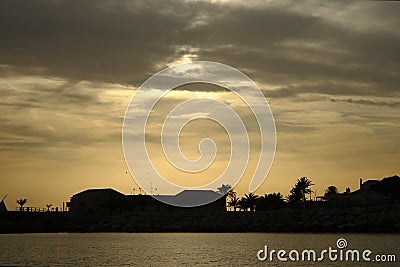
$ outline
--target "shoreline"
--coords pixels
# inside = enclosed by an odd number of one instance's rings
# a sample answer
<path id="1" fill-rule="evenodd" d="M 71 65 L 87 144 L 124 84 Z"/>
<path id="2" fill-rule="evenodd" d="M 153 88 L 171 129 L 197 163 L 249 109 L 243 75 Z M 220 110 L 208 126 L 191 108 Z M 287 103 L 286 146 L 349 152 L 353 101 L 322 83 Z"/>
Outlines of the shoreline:
<path id="1" fill-rule="evenodd" d="M 97 218 L 89 217 L 72 217 L 68 212 L 50 213 L 38 213 L 12 212 L 0 215 L 0 234 L 21 233 L 93 233 L 97 232 L 106 233 L 110 232 L 133 233 L 167 233 L 172 232 L 209 233 L 241 233 L 246 232 L 275 233 L 400 233 L 400 208 L 397 204 L 392 206 L 364 207 L 351 207 L 294 209 L 288 208 L 258 212 L 231 211 L 210 213 L 202 212 L 191 212 L 187 210 L 181 210 L 173 213 L 141 212 L 134 212 L 118 214 L 110 217 Z"/>

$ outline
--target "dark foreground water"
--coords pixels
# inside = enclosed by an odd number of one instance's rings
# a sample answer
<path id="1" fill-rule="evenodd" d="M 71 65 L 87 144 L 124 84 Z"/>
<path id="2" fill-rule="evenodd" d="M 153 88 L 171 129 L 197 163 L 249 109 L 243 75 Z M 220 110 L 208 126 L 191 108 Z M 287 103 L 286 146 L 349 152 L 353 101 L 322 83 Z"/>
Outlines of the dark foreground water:
<path id="1" fill-rule="evenodd" d="M 257 233 L 59 233 L 57 234 L 12 234 L 0 235 L 0 265 L 25 266 L 166 266 L 331 266 L 400 266 L 400 234 L 279 234 Z M 259 261 L 256 253 L 268 245 L 268 255 L 272 249 L 287 251 L 283 257 L 289 260 L 285 262 L 277 260 L 277 255 L 273 253 L 273 260 Z M 356 250 L 360 251 L 360 262 L 345 261 L 346 250 Z M 321 251 L 328 248 L 339 250 L 331 256 L 337 255 L 338 259 L 334 262 L 330 260 L 327 251 L 323 261 L 318 261 Z M 308 261 L 308 253 L 304 254 L 307 261 L 301 261 L 303 250 L 309 249 L 316 251 L 316 261 Z M 338 238 L 344 238 L 348 246 L 340 250 L 337 246 Z M 367 249 L 373 252 L 367 257 L 372 261 L 368 262 L 362 259 L 362 252 Z M 379 253 L 381 259 L 391 260 L 391 262 L 377 263 L 376 257 Z M 296 260 L 296 251 L 298 251 L 300 261 L 292 261 L 287 254 L 291 253 L 292 258 Z M 341 250 L 343 254 L 343 261 L 339 260 Z M 394 257 L 389 255 L 396 255 L 396 262 L 392 262 Z M 261 259 L 265 253 L 260 253 Z M 348 259 L 352 259 L 350 253 Z"/>

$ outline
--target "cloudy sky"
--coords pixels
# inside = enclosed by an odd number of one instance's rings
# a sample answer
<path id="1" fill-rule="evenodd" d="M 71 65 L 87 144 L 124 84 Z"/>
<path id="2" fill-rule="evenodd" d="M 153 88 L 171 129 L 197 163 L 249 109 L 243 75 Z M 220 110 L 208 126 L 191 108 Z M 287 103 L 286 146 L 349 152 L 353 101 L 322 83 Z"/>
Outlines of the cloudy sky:
<path id="1" fill-rule="evenodd" d="M 319 1 L 251 1 L 188 1 L 36 0 L 2 0 L 0 6 L 0 195 L 9 194 L 6 203 L 13 210 L 17 198 L 28 198 L 29 205 L 41 207 L 48 203 L 59 206 L 73 194 L 88 188 L 112 187 L 124 193 L 132 193 L 133 188 L 139 189 L 127 172 L 121 142 L 121 130 L 125 110 L 137 87 L 154 73 L 174 64 L 199 60 L 216 61 L 237 68 L 253 79 L 262 90 L 270 105 L 275 118 L 277 133 L 277 151 L 269 176 L 256 193 L 261 194 L 278 191 L 286 195 L 297 178 L 307 175 L 315 184 L 314 189 L 320 196 L 328 185 L 335 185 L 343 192 L 348 185 L 352 190 L 358 189 L 358 178 L 375 179 L 399 173 L 400 143 L 400 51 L 400 4 L 393 2 L 369 1 L 331 1 L 323 3 Z M 229 101 L 231 96 L 225 96 L 223 91 L 193 87 L 171 95 L 163 104 L 185 100 L 193 94 L 204 94 Z M 217 139 L 224 135 L 219 126 L 209 127 L 201 124 L 189 133 L 206 132 Z M 217 165 L 227 160 L 228 145 L 221 139 Z M 240 193 L 247 193 L 249 178 L 245 177 L 235 189 Z M 197 151 L 197 145 L 187 147 L 188 155 Z"/>

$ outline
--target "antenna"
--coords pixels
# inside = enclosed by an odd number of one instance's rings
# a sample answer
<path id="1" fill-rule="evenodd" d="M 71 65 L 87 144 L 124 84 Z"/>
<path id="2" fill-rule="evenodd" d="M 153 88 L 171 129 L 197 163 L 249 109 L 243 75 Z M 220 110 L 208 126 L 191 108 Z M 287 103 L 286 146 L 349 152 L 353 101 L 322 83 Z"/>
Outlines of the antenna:
<path id="1" fill-rule="evenodd" d="M 3 202 L 7 196 L 7 194 L 6 194 L 0 202 Z"/>

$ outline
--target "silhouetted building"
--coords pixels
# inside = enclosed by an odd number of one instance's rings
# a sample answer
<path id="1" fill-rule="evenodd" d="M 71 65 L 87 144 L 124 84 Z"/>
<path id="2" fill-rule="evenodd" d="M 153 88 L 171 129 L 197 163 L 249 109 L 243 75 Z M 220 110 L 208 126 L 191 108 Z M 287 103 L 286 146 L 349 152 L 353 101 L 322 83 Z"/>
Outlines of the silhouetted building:
<path id="1" fill-rule="evenodd" d="M 69 205 L 69 211 L 75 215 L 80 216 L 103 216 L 115 214 L 120 212 L 119 207 L 119 203 L 121 203 L 123 199 L 124 195 L 112 189 L 89 189 L 76 194 L 72 196 Z"/>
<path id="2" fill-rule="evenodd" d="M 342 193 L 332 194 L 328 196 L 321 196 L 317 197 L 317 200 L 325 200 L 334 206 L 370 206 L 383 205 L 387 204 L 388 200 L 388 196 L 383 193 L 382 191 L 376 190 L 377 186 L 382 181 L 376 180 L 369 180 L 365 182 L 361 179 L 359 185 L 360 185 L 359 189 L 353 192 L 350 192 L 350 188 L 346 188 L 346 192 Z"/>
<path id="3" fill-rule="evenodd" d="M 361 178 L 360 181 L 360 189 L 359 189 L 355 191 L 350 194 L 352 204 L 357 205 L 379 205 L 383 204 L 387 201 L 387 197 L 381 192 L 375 190 L 375 186 L 380 182 L 377 180 L 369 180 L 363 183 Z"/>
<path id="4" fill-rule="evenodd" d="M 144 212 L 148 213 L 155 212 L 159 213 L 168 212 L 205 212 L 209 213 L 226 211 L 226 199 L 215 192 L 210 190 L 186 190 L 181 192 L 176 195 L 159 195 L 155 196 L 145 195 L 125 195 L 113 189 L 91 189 L 83 191 L 72 196 L 68 205 L 70 214 L 74 216 L 95 217 L 103 217 L 121 214 L 128 212 Z M 185 203 L 189 206 L 198 203 L 199 199 L 204 199 L 204 198 L 212 200 L 219 199 L 206 205 L 186 208 L 173 206 L 162 202 L 163 200 L 173 204 Z"/>

